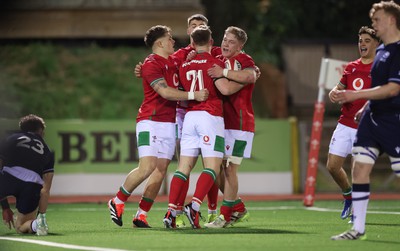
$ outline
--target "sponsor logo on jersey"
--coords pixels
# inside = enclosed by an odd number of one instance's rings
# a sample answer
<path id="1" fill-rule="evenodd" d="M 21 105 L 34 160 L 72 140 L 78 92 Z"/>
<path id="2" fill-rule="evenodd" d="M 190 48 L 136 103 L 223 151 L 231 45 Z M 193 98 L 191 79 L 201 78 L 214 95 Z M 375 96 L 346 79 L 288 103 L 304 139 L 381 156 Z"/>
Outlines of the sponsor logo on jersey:
<path id="1" fill-rule="evenodd" d="M 364 85 L 364 82 L 362 78 L 357 78 L 353 81 L 352 85 L 354 89 L 355 90 L 359 90 L 363 89 Z"/>

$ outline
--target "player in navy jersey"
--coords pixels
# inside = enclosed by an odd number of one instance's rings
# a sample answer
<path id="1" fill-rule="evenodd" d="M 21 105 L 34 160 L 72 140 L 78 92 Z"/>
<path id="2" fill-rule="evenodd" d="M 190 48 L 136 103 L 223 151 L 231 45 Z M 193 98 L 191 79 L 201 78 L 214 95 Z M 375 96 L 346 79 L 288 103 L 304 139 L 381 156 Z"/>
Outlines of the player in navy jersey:
<path id="1" fill-rule="evenodd" d="M 54 169 L 54 156 L 43 139 L 45 127 L 45 123 L 43 119 L 35 115 L 30 114 L 20 119 L 19 126 L 21 131 L 12 134 L 3 141 L 0 146 L 0 164 L 1 168 L 0 177 L 0 198 L 3 210 L 8 210 L 6 198 L 13 195 L 16 199 L 16 207 L 18 211 L 15 226 L 17 233 L 35 233 L 38 235 L 47 235 L 48 231 L 45 214 L 47 209 L 49 195 L 53 177 Z M 10 219 L 8 218 L 9 227 L 11 227 Z"/>
<path id="2" fill-rule="evenodd" d="M 346 157 L 351 153 L 357 130 L 358 125 L 354 118 L 356 113 L 362 108 L 366 101 L 365 99 L 361 99 L 352 102 L 344 103 L 341 109 L 341 114 L 337 125 L 330 142 L 327 163 L 327 168 L 333 179 L 341 189 L 344 200 L 344 207 L 341 214 L 342 220 L 350 217 L 352 210 L 352 191 L 351 184 L 343 167 Z M 374 30 L 365 26 L 360 28 L 358 35 L 358 47 L 360 58 L 347 64 L 339 83 L 333 88 L 329 94 L 331 102 L 336 103 L 333 94 L 337 90 L 357 90 L 366 89 L 371 87 L 371 77 L 370 72 L 376 49 L 379 44 L 379 41 Z"/>
<path id="3" fill-rule="evenodd" d="M 366 239 L 365 226 L 367 210 L 370 193 L 370 174 L 377 158 L 380 154 L 385 153 L 389 156 L 392 168 L 398 177 L 400 176 L 400 67 L 400 6 L 392 1 L 388 2 L 382 1 L 379 3 L 374 3 L 370 11 L 370 16 L 372 20 L 372 26 L 376 32 L 377 36 L 382 40 L 383 44 L 378 47 L 374 61 L 371 70 L 372 84 L 372 88 L 358 91 L 336 91 L 334 94 L 336 101 L 343 103 L 350 102 L 360 99 L 368 99 L 369 101 L 365 107 L 360 121 L 353 149 L 354 160 L 352 180 L 352 187 L 353 211 L 354 221 L 352 229 L 341 234 L 331 237 L 332 240 L 345 240 Z"/>

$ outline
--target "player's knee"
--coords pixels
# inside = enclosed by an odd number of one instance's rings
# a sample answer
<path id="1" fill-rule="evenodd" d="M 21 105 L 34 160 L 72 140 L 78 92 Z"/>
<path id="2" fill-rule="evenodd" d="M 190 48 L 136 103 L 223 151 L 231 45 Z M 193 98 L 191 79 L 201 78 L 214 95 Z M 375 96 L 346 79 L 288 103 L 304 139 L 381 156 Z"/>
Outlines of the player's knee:
<path id="1" fill-rule="evenodd" d="M 390 157 L 391 167 L 394 172 L 398 178 L 399 176 L 400 178 L 400 158 L 391 157 L 390 155 Z"/>
<path id="2" fill-rule="evenodd" d="M 379 150 L 376 148 L 362 147 L 356 146 L 355 148 L 354 146 L 352 150 L 354 161 L 364 163 L 370 164 L 374 164 L 376 160 L 379 155 Z"/>

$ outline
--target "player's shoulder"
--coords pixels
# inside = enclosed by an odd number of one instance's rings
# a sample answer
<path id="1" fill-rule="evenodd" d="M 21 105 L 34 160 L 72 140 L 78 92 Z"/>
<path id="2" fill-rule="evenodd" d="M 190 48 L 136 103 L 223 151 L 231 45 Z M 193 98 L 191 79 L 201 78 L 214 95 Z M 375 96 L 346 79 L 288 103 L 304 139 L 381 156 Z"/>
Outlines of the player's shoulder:
<path id="1" fill-rule="evenodd" d="M 254 64 L 254 61 L 252 57 L 248 54 L 244 52 L 242 52 L 238 54 L 235 58 L 236 60 L 241 61 L 253 62 Z"/>
<path id="2" fill-rule="evenodd" d="M 358 59 L 348 62 L 347 67 L 352 67 L 357 66 L 362 64 L 361 62 L 361 58 L 358 58 Z"/>

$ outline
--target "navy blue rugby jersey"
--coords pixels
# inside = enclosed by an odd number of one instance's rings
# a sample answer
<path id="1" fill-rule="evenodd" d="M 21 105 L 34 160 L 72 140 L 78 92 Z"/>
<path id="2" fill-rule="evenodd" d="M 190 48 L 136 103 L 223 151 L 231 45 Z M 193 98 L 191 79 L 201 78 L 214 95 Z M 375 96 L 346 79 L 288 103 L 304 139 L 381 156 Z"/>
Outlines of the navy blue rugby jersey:
<path id="1" fill-rule="evenodd" d="M 42 177 L 43 173 L 54 172 L 54 155 L 40 135 L 28 132 L 19 132 L 12 134 L 0 143 L 0 157 L 3 161 L 3 166 L 11 168 L 19 166 L 29 170 L 33 171 Z"/>
<path id="2" fill-rule="evenodd" d="M 377 48 L 377 52 L 371 70 L 372 85 L 371 86 L 372 88 L 378 86 L 387 84 L 388 82 L 392 82 L 400 84 L 400 41 L 386 45 L 382 44 Z M 400 95 L 390 98 L 379 100 L 370 100 L 370 108 L 373 113 L 377 114 L 400 113 Z"/>

